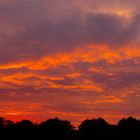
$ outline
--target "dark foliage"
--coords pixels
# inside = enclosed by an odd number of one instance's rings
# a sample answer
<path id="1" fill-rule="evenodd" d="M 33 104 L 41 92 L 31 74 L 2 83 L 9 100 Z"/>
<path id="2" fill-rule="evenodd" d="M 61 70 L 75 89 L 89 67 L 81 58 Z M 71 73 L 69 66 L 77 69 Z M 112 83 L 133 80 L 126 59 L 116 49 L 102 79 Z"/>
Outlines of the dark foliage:
<path id="1" fill-rule="evenodd" d="M 88 119 L 83 121 L 76 130 L 70 123 L 71 122 L 58 119 L 59 118 L 50 119 L 39 124 L 35 124 L 29 120 L 23 120 L 19 122 L 15 123 L 13 121 L 9 120 L 5 120 L 4 118 L 0 118 L 0 140 L 105 140 L 103 139 L 112 140 L 129 140 L 127 139 L 135 140 L 140 139 L 140 121 L 134 118 L 130 117 L 129 118 L 120 120 L 117 125 L 112 125 L 108 123 L 103 119 L 101 118 L 88 120 Z"/>

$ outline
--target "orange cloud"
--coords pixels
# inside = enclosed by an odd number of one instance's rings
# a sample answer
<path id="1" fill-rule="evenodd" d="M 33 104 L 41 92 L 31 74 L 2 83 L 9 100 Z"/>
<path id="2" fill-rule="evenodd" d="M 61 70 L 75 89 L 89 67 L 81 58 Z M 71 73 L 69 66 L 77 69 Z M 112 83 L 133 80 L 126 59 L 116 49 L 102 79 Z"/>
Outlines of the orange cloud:
<path id="1" fill-rule="evenodd" d="M 103 96 L 102 98 L 96 101 L 96 103 L 118 103 L 125 102 L 125 100 L 114 96 Z"/>
<path id="2" fill-rule="evenodd" d="M 110 48 L 106 46 L 96 45 L 87 45 L 82 48 L 78 48 L 74 50 L 70 53 L 62 53 L 50 56 L 46 56 L 38 60 L 32 61 L 34 60 L 28 61 L 8 64 L 2 65 L 1 63 L 0 68 L 0 69 L 4 69 L 21 68 L 26 67 L 31 70 L 42 70 L 47 69 L 52 67 L 54 68 L 60 66 L 67 66 L 67 65 L 76 63 L 81 62 L 88 62 L 92 63 L 97 62 L 101 60 L 105 60 L 108 63 L 114 64 L 115 63 L 123 61 L 123 60 L 136 59 L 139 57 L 140 57 L 140 49 L 137 47 L 131 47 L 131 45 L 126 47 L 119 48 L 114 49 L 110 49 Z"/>

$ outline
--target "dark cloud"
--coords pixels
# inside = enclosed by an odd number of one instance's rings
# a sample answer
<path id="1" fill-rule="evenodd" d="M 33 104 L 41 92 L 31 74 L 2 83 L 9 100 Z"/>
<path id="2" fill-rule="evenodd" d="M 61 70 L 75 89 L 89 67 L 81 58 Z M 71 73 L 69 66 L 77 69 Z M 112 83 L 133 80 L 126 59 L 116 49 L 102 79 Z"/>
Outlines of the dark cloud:
<path id="1" fill-rule="evenodd" d="M 115 72 L 110 75 L 108 73 L 106 74 L 100 73 L 96 73 L 92 74 L 92 77 L 91 77 L 94 83 L 95 82 L 101 84 L 106 87 L 108 88 L 106 89 L 119 89 L 126 88 L 139 84 L 140 80 L 140 73 L 138 72 L 133 71 L 131 72 L 121 72 L 117 71 L 119 72 Z"/>
<path id="2" fill-rule="evenodd" d="M 17 2 L 16 0 L 16 4 L 12 5 L 2 6 L 0 7 L 1 13 L 1 20 L 3 21 L 4 27 L 7 32 L 5 33 L 1 30 L 1 35 L 3 38 L 1 42 L 0 53 L 0 63 L 6 63 L 10 61 L 16 61 L 17 59 L 21 61 L 26 60 L 39 58 L 46 55 L 50 55 L 53 53 L 66 52 L 70 52 L 76 47 L 82 47 L 86 44 L 104 44 L 108 45 L 112 48 L 127 44 L 132 41 L 137 41 L 139 36 L 139 22 L 140 24 L 139 14 L 131 19 L 130 23 L 126 23 L 124 17 L 117 16 L 111 13 L 105 14 L 97 13 L 91 14 L 87 14 L 84 18 L 80 15 L 83 13 L 78 12 L 76 13 L 72 12 L 73 14 L 65 16 L 66 15 L 57 16 L 61 18 L 58 20 L 54 19 L 49 21 L 49 17 L 52 16 L 47 10 L 45 13 L 38 11 L 41 7 L 38 1 L 33 2 L 29 1 Z M 50 5 L 52 6 L 55 3 L 47 1 Z M 46 16 L 44 18 L 42 15 L 42 13 Z M 6 16 L 8 20 L 4 19 Z M 33 3 L 33 8 L 31 7 Z M 25 4 L 26 6 L 22 6 Z M 14 25 L 16 21 L 16 25 Z"/>
<path id="3" fill-rule="evenodd" d="M 129 25 L 125 21 L 124 23 L 125 18 L 116 15 L 108 14 L 100 14 L 96 13 L 98 14 L 90 14 L 84 19 L 84 23 L 82 20 L 79 15 L 74 15 L 66 18 L 56 24 L 48 22 L 38 24 L 34 24 L 31 28 L 27 29 L 27 32 L 21 34 L 21 37 L 25 39 L 25 40 L 46 42 L 44 43 L 48 44 L 52 44 L 51 45 L 49 49 L 50 51 L 52 46 L 53 50 L 54 51 L 58 51 L 57 48 L 62 49 L 70 50 L 73 47 L 79 46 L 85 44 L 91 43 L 106 44 L 111 45 L 111 47 L 115 46 L 119 46 L 123 44 L 128 43 L 137 39 L 137 36 L 139 32 L 139 26 L 140 20 L 139 15 L 134 17 L 134 18 Z M 55 50 L 54 48 L 55 45 Z"/>
<path id="4" fill-rule="evenodd" d="M 140 19 L 136 17 L 132 23 L 129 24 L 125 23 L 123 18 L 114 15 L 106 14 L 98 14 L 94 15 L 90 15 L 88 18 L 87 23 L 87 27 L 89 34 L 89 39 L 90 37 L 93 41 L 93 43 L 96 42 L 100 44 L 100 43 L 104 44 L 108 44 L 112 46 L 110 47 L 119 46 L 120 46 L 136 39 L 138 34 L 137 33 L 137 32 L 139 28 Z"/>

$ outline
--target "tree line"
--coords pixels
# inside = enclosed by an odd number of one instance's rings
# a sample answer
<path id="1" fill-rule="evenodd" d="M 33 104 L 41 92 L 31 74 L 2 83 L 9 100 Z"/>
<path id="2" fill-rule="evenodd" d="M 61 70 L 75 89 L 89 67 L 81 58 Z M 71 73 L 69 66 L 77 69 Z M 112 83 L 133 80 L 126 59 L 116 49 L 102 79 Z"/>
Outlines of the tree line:
<path id="1" fill-rule="evenodd" d="M 33 122 L 29 120 L 24 120 L 17 122 L 16 123 L 10 120 L 7 120 L 1 117 L 0 118 L 0 140 L 105 140 L 103 139 L 112 140 L 121 140 L 121 139 L 125 140 L 129 139 L 134 140 L 140 139 L 140 120 L 136 119 L 132 117 L 122 119 L 115 125 L 110 124 L 105 120 L 103 118 L 91 119 L 87 119 L 82 122 L 81 123 L 78 127 L 78 129 L 77 129 L 72 125 L 70 121 L 63 120 L 57 119 L 59 118 L 49 119 L 47 120 L 38 124 Z"/>

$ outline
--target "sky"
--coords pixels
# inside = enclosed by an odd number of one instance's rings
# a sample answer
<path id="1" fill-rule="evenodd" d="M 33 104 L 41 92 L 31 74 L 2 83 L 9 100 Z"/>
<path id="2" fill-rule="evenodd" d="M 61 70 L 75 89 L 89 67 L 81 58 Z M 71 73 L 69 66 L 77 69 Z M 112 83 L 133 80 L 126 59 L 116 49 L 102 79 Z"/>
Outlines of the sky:
<path id="1" fill-rule="evenodd" d="M 115 123 L 123 117 L 132 116 L 140 118 L 140 43 L 140 11 L 139 13 L 140 4 L 140 0 L 64 0 L 0 0 L 0 87 L 0 116 L 17 121 L 23 119 L 28 119 L 39 122 L 51 118 L 58 117 L 61 119 L 70 120 L 74 124 L 78 124 L 83 120 L 89 118 L 102 117 L 111 123 Z"/>

